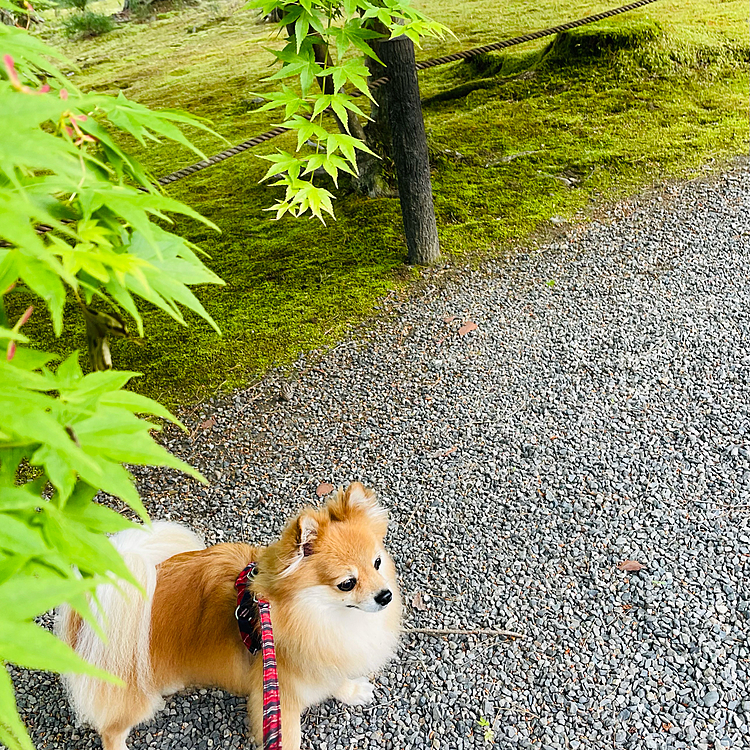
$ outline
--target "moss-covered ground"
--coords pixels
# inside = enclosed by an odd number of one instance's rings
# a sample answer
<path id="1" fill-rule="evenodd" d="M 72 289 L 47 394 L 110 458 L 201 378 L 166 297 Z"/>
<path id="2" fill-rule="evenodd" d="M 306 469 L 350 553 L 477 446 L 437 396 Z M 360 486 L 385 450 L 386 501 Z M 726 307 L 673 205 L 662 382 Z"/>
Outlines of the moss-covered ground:
<path id="1" fill-rule="evenodd" d="M 420 75 L 433 171 L 433 185 L 442 249 L 450 263 L 505 252 L 510 242 L 527 238 L 554 217 L 564 218 L 633 192 L 660 179 L 687 175 L 706 163 L 716 164 L 748 149 L 748 63 L 750 57 L 745 0 L 663 0 L 651 6 L 554 38 L 514 48 L 509 52 L 434 69 Z M 190 204 L 221 227 L 221 235 L 186 221 L 179 229 L 211 255 L 210 265 L 228 284 L 197 292 L 225 335 L 221 338 L 195 317 L 187 330 L 157 312 L 149 313 L 145 341 L 114 343 L 116 365 L 145 373 L 138 388 L 170 404 L 199 400 L 219 388 L 237 387 L 261 375 L 269 366 L 289 364 L 299 352 L 333 343 L 352 323 L 367 317 L 377 300 L 391 289 L 409 287 L 398 199 L 369 200 L 342 193 L 335 204 L 337 219 L 325 227 L 310 219 L 272 221 L 264 209 L 274 201 L 273 191 L 258 185 L 265 164 L 255 154 L 293 145 L 285 137 L 170 186 L 169 192 Z M 57 33 L 54 17 L 44 33 L 82 67 L 73 79 L 83 88 L 125 95 L 154 107 L 178 107 L 213 120 L 214 129 L 233 144 L 264 130 L 274 119 L 254 111 L 253 96 L 269 89 L 270 56 L 264 48 L 280 44 L 271 30 L 238 4 L 223 1 L 172 7 L 147 23 L 129 23 L 105 36 L 73 43 Z M 422 58 L 476 46 L 615 7 L 618 2 L 606 3 L 425 0 L 418 5 L 454 30 L 457 39 L 428 42 L 417 55 Z M 141 155 L 158 177 L 195 160 L 180 146 L 160 145 Z M 81 322 L 72 308 L 62 346 L 84 348 Z M 197 132 L 194 141 L 209 154 L 223 149 L 226 144 Z M 111 12 L 118 8 L 114 0 L 102 0 L 91 7 Z"/>

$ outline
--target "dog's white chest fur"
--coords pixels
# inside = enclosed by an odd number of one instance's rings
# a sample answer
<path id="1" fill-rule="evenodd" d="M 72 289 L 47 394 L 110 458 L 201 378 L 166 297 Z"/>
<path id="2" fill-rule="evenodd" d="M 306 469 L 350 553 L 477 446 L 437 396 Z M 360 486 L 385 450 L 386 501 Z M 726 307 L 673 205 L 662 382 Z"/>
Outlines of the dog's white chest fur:
<path id="1" fill-rule="evenodd" d="M 365 612 L 359 609 L 343 607 L 340 602 L 333 601 L 327 586 L 316 586 L 307 589 L 298 596 L 295 613 L 303 623 L 307 642 L 304 646 L 310 660 L 311 678 L 302 692 L 305 704 L 312 705 L 336 693 L 344 679 L 354 680 L 380 670 L 394 655 L 398 644 L 399 620 L 397 609 L 386 608 L 378 612 Z"/>

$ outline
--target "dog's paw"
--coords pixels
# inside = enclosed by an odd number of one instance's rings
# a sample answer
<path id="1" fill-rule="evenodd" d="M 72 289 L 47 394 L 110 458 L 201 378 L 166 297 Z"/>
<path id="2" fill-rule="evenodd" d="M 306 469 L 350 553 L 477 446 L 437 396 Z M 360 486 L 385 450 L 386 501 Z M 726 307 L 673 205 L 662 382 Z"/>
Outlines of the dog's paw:
<path id="1" fill-rule="evenodd" d="M 341 686 L 335 697 L 349 705 L 364 705 L 373 701 L 375 688 L 365 677 L 361 677 L 351 680 L 346 680 Z"/>

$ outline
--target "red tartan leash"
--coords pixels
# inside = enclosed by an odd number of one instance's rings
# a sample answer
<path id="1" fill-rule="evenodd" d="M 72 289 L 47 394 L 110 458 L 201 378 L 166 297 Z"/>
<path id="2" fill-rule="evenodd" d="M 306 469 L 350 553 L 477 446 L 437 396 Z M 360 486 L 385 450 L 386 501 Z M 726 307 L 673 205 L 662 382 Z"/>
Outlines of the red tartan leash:
<path id="1" fill-rule="evenodd" d="M 235 613 L 243 642 L 250 653 L 255 654 L 261 649 L 263 664 L 263 750 L 281 750 L 281 712 L 276 658 L 270 608 L 270 603 L 266 600 L 257 598 L 249 588 L 251 581 L 257 573 L 257 563 L 251 562 L 240 574 L 234 583 L 237 594 L 237 607 Z"/>

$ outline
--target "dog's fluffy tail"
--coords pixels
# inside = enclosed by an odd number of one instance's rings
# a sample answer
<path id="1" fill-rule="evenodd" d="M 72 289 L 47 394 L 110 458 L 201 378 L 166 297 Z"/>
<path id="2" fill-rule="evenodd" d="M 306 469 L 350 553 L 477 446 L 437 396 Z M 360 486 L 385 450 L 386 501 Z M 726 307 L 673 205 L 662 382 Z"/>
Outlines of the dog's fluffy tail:
<path id="1" fill-rule="evenodd" d="M 109 584 L 98 587 L 92 608 L 107 638 L 106 642 L 102 641 L 94 629 L 66 604 L 58 608 L 55 624 L 55 633 L 75 649 L 83 659 L 121 678 L 128 686 L 127 691 L 134 699 L 136 695 L 154 697 L 149 645 L 150 637 L 151 605 L 157 581 L 157 566 L 168 558 L 183 552 L 205 549 L 204 542 L 193 532 L 177 523 L 155 522 L 151 528 L 130 529 L 114 535 L 110 540 L 120 553 L 134 577 L 144 589 L 145 595 L 131 585 L 121 584 L 117 587 Z M 100 729 L 108 724 L 111 711 L 123 701 L 123 689 L 87 675 L 69 674 L 63 677 L 69 698 L 79 721 Z"/>

